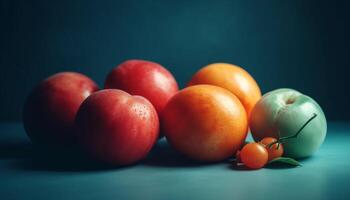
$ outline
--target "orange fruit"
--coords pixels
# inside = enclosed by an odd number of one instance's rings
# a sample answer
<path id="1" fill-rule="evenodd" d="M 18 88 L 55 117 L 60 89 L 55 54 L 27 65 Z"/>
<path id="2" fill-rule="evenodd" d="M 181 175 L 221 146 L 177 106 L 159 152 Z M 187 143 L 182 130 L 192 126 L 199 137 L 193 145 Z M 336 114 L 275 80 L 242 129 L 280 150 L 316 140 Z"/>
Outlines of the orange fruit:
<path id="1" fill-rule="evenodd" d="M 191 158 L 202 161 L 218 161 L 223 160 L 235 154 L 245 140 L 247 134 L 248 126 L 247 118 L 245 110 L 238 98 L 227 90 L 216 86 L 208 85 L 197 85 L 183 89 L 171 98 L 162 113 L 161 120 L 162 131 L 171 145 L 176 149 Z"/>
<path id="2" fill-rule="evenodd" d="M 222 63 L 215 63 L 206 66 L 199 70 L 192 78 L 188 84 L 189 86 L 193 85 L 202 84 L 206 84 L 215 85 L 226 89 L 236 95 L 243 105 L 249 117 L 254 106 L 261 97 L 261 92 L 259 87 L 257 83 L 249 73 L 242 68 L 238 66 L 232 64 Z"/>

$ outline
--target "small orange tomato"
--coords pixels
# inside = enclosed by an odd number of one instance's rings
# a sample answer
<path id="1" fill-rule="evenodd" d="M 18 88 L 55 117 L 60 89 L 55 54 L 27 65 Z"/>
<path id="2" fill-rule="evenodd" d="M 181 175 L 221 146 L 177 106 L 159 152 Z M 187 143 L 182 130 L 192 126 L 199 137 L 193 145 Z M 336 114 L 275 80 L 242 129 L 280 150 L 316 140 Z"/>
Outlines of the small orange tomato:
<path id="1" fill-rule="evenodd" d="M 268 152 L 264 146 L 258 143 L 253 142 L 253 143 L 246 144 L 243 148 L 240 153 L 240 158 L 246 167 L 253 169 L 258 169 L 264 167 L 268 160 Z"/>
<path id="2" fill-rule="evenodd" d="M 280 142 L 280 144 L 277 143 L 270 146 L 268 145 L 270 144 L 277 141 L 278 140 L 272 137 L 265 137 L 259 142 L 265 147 L 268 152 L 268 162 L 274 159 L 282 156 L 284 151 L 283 146 Z"/>

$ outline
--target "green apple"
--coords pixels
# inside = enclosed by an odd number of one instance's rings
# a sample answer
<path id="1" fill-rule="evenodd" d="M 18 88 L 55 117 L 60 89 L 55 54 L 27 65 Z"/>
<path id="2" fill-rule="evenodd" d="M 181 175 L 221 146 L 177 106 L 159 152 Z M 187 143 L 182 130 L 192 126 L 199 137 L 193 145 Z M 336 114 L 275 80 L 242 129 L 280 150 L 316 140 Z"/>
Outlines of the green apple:
<path id="1" fill-rule="evenodd" d="M 292 89 L 282 88 L 266 93 L 257 103 L 253 109 L 250 118 L 249 123 L 252 135 L 255 141 L 259 141 L 265 137 L 283 138 L 293 136 L 301 129 L 297 137 L 291 138 L 287 140 L 283 143 L 284 151 L 284 156 L 295 158 L 302 158 L 310 156 L 318 149 L 325 140 L 327 129 L 327 124 L 325 116 L 320 106 L 312 98 Z"/>

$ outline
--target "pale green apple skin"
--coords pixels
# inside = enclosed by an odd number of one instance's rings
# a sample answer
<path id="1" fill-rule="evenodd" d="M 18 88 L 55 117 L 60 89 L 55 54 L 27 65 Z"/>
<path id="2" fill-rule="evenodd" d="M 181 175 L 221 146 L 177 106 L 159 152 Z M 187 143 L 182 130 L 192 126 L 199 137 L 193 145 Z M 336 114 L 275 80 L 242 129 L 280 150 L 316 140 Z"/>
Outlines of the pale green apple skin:
<path id="1" fill-rule="evenodd" d="M 289 139 L 284 145 L 284 156 L 295 158 L 302 158 L 309 157 L 317 151 L 325 139 L 327 131 L 327 124 L 325 116 L 321 108 L 313 99 L 308 96 L 304 95 L 297 91 L 292 89 L 282 88 L 266 93 L 256 104 L 252 111 L 249 123 L 252 134 L 255 141 L 259 141 L 265 137 L 273 137 L 278 138 L 278 136 L 283 137 L 294 135 L 313 115 L 314 113 L 318 116 L 312 120 L 300 133 L 297 138 Z"/>

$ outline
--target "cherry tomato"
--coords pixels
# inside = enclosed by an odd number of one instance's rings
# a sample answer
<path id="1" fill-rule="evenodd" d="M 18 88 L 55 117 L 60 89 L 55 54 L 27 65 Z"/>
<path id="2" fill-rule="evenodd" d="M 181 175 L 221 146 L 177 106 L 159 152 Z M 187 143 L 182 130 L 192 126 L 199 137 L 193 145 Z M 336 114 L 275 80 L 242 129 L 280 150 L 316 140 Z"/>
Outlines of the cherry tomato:
<path id="1" fill-rule="evenodd" d="M 268 162 L 274 159 L 282 156 L 284 151 L 282 143 L 278 144 L 277 143 L 270 146 L 267 146 L 270 144 L 278 140 L 272 137 L 265 137 L 259 142 L 265 147 L 268 152 Z"/>
<path id="2" fill-rule="evenodd" d="M 253 142 L 255 143 L 250 143 L 245 145 L 241 151 L 240 154 L 240 158 L 246 167 L 253 169 L 258 169 L 264 167 L 268 160 L 268 152 L 264 146 L 258 143 Z"/>

